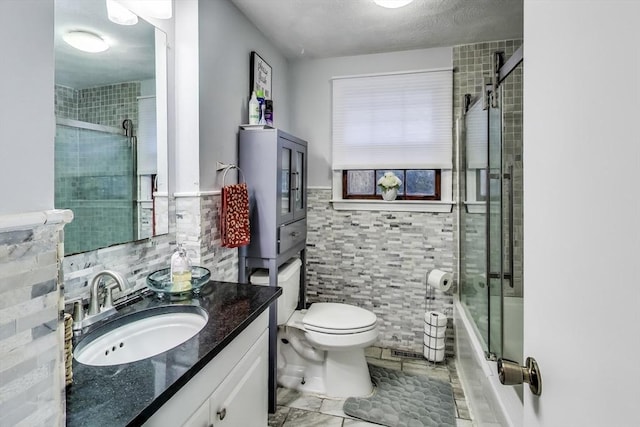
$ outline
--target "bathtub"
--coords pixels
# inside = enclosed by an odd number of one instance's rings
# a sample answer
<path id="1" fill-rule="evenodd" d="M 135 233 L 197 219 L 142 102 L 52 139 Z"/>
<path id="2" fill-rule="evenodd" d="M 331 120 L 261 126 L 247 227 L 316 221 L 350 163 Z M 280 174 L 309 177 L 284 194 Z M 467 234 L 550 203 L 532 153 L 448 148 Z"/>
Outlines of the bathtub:
<path id="1" fill-rule="evenodd" d="M 454 299 L 454 321 L 456 340 L 456 359 L 457 369 L 474 425 L 485 426 L 493 426 L 518 427 L 522 425 L 523 416 L 522 393 L 522 386 L 504 386 L 498 380 L 496 362 L 486 360 L 483 348 L 474 324 L 458 297 Z M 522 319 L 522 298 L 504 298 L 504 305 L 505 315 L 512 319 Z M 505 353 L 511 344 L 507 341 L 505 348 Z"/>

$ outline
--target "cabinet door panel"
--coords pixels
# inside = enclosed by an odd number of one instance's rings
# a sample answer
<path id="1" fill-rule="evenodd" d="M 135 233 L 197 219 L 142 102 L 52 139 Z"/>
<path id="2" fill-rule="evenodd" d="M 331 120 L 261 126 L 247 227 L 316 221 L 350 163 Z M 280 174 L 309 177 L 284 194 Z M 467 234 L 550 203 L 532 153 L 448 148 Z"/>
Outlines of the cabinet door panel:
<path id="1" fill-rule="evenodd" d="M 306 166 L 306 153 L 303 147 L 300 147 L 295 150 L 296 160 L 295 180 L 293 185 L 295 185 L 294 202 L 294 217 L 297 219 L 302 218 L 306 216 Z"/>
<path id="2" fill-rule="evenodd" d="M 267 392 L 268 388 L 268 334 L 266 330 L 257 342 L 241 360 L 211 396 L 210 401 L 211 417 L 214 427 L 264 426 L 268 424 L 267 414 L 268 410 Z"/>
<path id="3" fill-rule="evenodd" d="M 187 421 L 182 427 L 211 427 L 212 425 L 210 419 L 210 402 L 207 400 Z"/>
<path id="4" fill-rule="evenodd" d="M 281 167 L 279 173 L 280 180 L 278 188 L 280 195 L 280 217 L 285 221 L 289 220 L 292 215 L 291 199 L 292 185 L 291 186 L 292 167 L 295 159 L 293 156 L 293 152 L 291 148 L 287 146 L 282 146 L 280 149 L 280 157 Z"/>

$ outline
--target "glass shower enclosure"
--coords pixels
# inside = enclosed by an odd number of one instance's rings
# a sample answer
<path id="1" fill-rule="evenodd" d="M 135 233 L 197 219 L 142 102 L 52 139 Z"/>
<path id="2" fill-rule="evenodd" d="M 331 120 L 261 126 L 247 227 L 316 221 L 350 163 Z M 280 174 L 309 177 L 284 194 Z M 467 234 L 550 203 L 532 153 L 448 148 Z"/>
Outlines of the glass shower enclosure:
<path id="1" fill-rule="evenodd" d="M 71 209 L 74 213 L 74 220 L 65 227 L 65 254 L 79 253 L 136 239 L 138 222 L 137 207 L 136 138 L 132 136 L 132 125 L 130 120 L 125 121 L 122 129 L 74 120 L 57 118 L 55 146 L 55 206 L 59 209 Z M 94 225 L 101 224 L 100 228 Z"/>
<path id="2" fill-rule="evenodd" d="M 496 67 L 496 75 L 493 81 L 486 86 L 485 95 L 467 107 L 464 117 L 464 134 L 459 165 L 462 195 L 465 201 L 465 209 L 461 210 L 460 234 L 460 299 L 469 318 L 473 319 L 475 331 L 489 359 L 505 358 L 523 363 L 522 336 L 523 259 L 522 182 L 522 78 L 523 72 L 521 47 L 502 67 Z"/>

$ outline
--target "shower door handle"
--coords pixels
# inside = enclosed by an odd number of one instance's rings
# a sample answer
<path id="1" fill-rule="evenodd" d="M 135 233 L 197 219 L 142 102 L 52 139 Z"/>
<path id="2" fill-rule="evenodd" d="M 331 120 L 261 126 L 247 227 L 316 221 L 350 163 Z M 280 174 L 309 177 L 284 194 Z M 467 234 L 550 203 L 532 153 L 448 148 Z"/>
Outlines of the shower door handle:
<path id="1" fill-rule="evenodd" d="M 502 273 L 496 272 L 490 272 L 488 276 L 491 279 L 499 279 L 510 280 L 511 282 L 512 277 L 511 273 L 505 272 L 501 274 Z"/>
<path id="2" fill-rule="evenodd" d="M 531 391 L 535 396 L 540 396 L 542 392 L 542 380 L 540 370 L 535 359 L 531 357 L 527 357 L 525 366 L 521 366 L 516 362 L 500 358 L 497 362 L 497 369 L 500 382 L 504 385 L 517 385 L 525 383 L 528 383 Z"/>
<path id="3" fill-rule="evenodd" d="M 515 274 L 514 273 L 514 212 L 514 199 L 513 168 L 513 164 L 508 164 L 508 178 L 509 182 L 508 189 L 509 194 L 508 199 L 509 212 L 508 217 L 508 237 L 509 263 L 509 267 L 511 275 Z M 516 287 L 513 281 L 511 276 L 509 279 L 509 286 L 512 288 Z"/>

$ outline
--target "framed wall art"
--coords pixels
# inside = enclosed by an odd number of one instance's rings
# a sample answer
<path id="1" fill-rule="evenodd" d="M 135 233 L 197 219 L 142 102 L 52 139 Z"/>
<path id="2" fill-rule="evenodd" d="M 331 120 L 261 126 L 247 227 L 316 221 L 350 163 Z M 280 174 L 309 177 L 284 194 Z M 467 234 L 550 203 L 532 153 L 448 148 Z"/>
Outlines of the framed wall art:
<path id="1" fill-rule="evenodd" d="M 250 58 L 250 96 L 252 91 L 256 91 L 263 90 L 265 99 L 272 99 L 272 68 L 267 62 L 254 51 L 252 51 Z"/>

